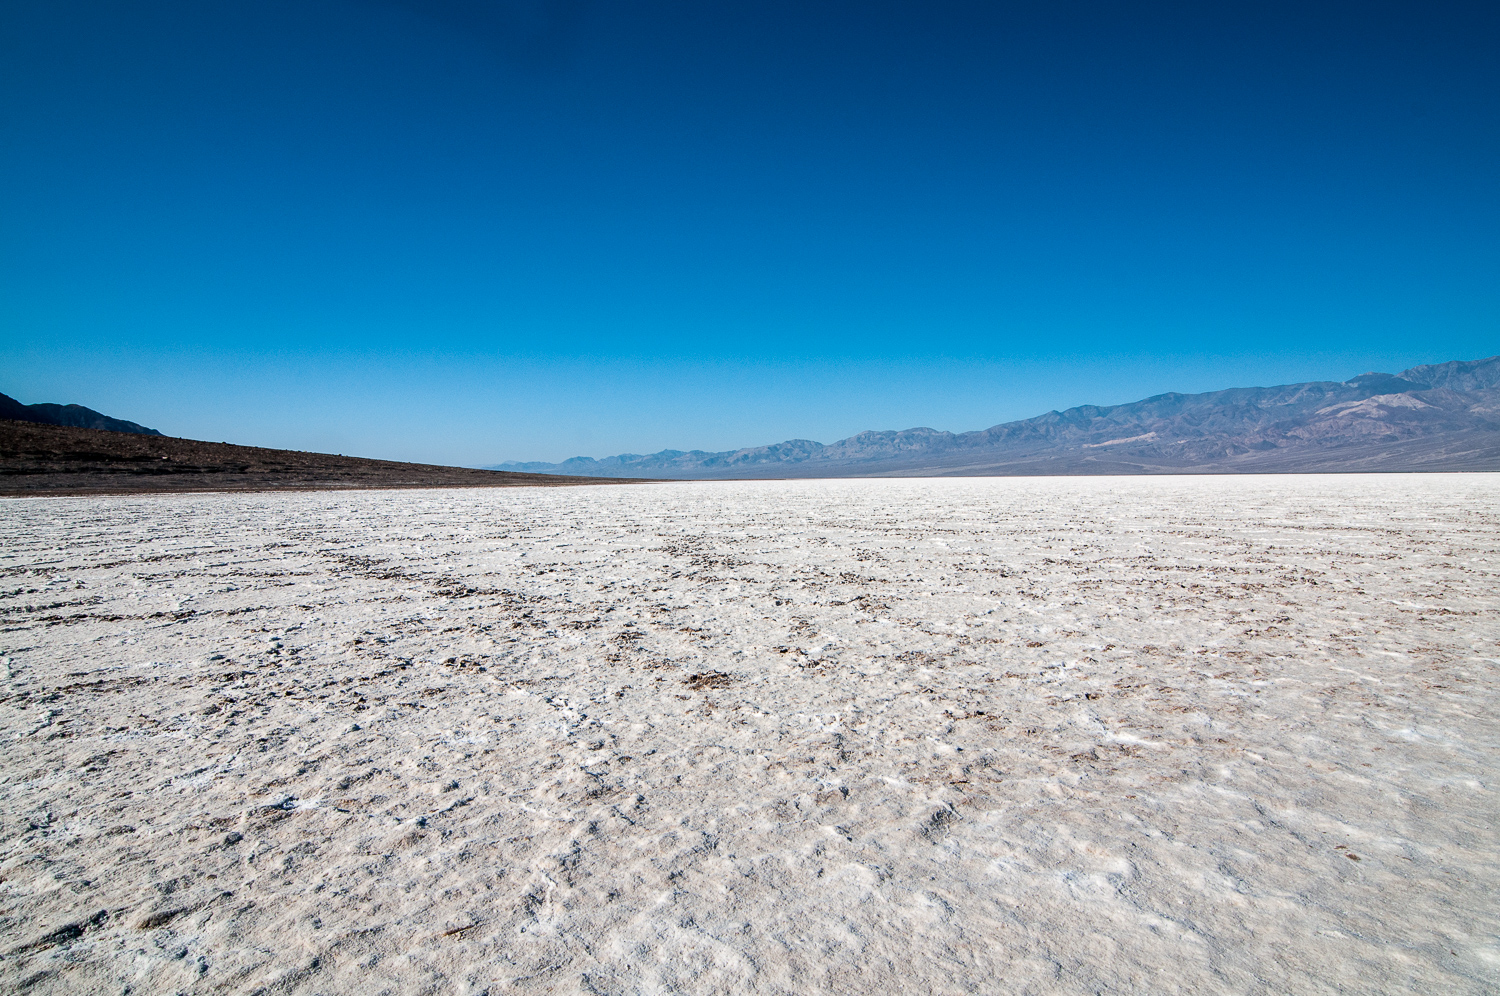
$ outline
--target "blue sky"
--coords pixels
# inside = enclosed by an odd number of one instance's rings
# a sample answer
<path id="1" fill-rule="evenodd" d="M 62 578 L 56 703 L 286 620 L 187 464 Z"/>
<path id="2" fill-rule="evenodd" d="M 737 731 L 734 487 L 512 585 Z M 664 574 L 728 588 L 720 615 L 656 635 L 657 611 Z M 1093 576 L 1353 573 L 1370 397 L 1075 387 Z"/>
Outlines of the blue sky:
<path id="1" fill-rule="evenodd" d="M 1500 7 L 1485 4 L 1151 3 L 608 3 L 579 0 L 268 0 L 215 2 L 0 0 L 0 390 L 26 401 L 76 402 L 188 437 L 461 464 L 837 438 L 868 428 L 972 429 L 1082 403 L 1121 403 L 1158 392 L 1321 379 L 1500 352 Z"/>

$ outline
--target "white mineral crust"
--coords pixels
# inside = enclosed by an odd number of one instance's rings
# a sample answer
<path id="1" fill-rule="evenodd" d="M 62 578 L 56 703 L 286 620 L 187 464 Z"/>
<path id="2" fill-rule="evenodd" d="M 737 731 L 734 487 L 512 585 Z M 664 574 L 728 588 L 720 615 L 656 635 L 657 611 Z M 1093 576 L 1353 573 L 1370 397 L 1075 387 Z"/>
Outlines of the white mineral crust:
<path id="1" fill-rule="evenodd" d="M 0 503 L 0 991 L 42 993 L 1495 993 L 1500 987 L 1500 475 L 904 480 L 8 500 Z"/>

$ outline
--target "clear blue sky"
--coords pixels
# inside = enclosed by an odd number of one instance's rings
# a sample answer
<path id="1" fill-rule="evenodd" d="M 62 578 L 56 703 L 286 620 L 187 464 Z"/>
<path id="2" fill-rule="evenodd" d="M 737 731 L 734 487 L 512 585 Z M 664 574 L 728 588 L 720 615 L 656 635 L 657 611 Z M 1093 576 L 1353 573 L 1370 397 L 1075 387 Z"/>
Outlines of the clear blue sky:
<path id="1" fill-rule="evenodd" d="M 1500 352 L 1500 12 L 1496 3 L 797 3 L 442 0 L 0 0 L 0 390 L 24 401 L 76 402 L 188 437 L 466 464 L 842 437 L 866 428 L 972 429 L 1075 404 L 1123 402 L 1157 392 L 1319 379 Z"/>

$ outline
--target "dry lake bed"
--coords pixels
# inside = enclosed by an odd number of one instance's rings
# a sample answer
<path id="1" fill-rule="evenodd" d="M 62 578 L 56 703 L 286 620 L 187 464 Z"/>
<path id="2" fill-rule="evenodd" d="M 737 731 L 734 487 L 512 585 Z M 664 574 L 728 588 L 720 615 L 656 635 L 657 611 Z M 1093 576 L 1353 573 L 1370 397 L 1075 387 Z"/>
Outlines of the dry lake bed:
<path id="1" fill-rule="evenodd" d="M 0 509 L 0 991 L 37 993 L 1496 993 L 1500 974 L 1500 474 L 1391 476 L 889 480 L 630 485 L 621 487 L 6 500 Z"/>

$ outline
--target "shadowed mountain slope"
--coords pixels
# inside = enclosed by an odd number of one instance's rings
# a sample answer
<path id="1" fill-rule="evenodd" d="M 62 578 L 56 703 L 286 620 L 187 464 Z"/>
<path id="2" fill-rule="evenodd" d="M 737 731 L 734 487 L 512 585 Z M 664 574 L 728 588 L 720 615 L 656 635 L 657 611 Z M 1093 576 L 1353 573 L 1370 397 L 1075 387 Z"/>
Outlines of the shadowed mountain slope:
<path id="1" fill-rule="evenodd" d="M 50 425 L 94 429 L 125 433 L 158 436 L 162 435 L 159 431 L 130 421 L 112 418 L 94 410 L 74 404 L 64 405 L 45 403 L 26 405 L 4 394 L 0 394 L 0 419 Z"/>
<path id="2" fill-rule="evenodd" d="M 1215 473 L 1500 470 L 1500 358 L 1417 366 L 1399 374 L 1367 373 L 1343 382 L 1314 382 L 1263 388 L 1238 388 L 1193 395 L 1170 393 L 1118 406 L 1084 406 L 959 434 L 926 428 L 864 432 L 828 445 L 801 439 L 719 453 L 670 451 L 596 459 L 579 457 L 560 463 L 505 463 L 494 469 L 536 472 L 687 479 L 963 475 Z"/>

